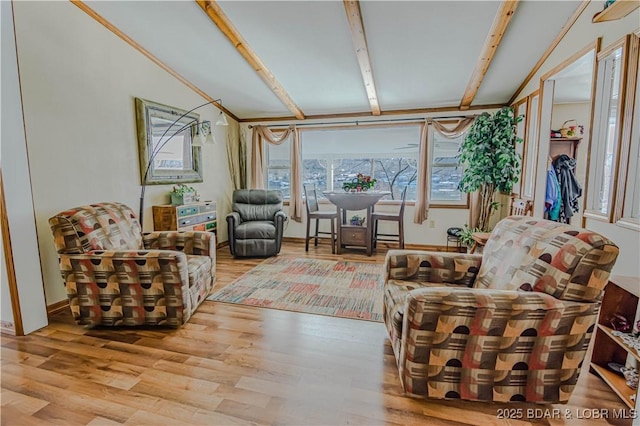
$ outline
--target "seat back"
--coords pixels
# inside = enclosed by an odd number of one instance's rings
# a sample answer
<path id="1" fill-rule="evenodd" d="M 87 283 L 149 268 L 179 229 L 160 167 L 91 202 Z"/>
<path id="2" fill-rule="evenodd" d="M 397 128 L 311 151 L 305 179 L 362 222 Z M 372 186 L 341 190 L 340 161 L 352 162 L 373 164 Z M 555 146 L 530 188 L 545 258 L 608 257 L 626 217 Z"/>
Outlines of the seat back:
<path id="1" fill-rule="evenodd" d="M 77 207 L 61 212 L 49 219 L 49 224 L 54 236 L 54 242 L 58 253 L 73 254 L 80 254 L 89 252 L 93 250 L 135 250 L 143 248 L 142 234 L 140 225 L 133 210 L 124 204 L 113 202 L 106 202 Z"/>
<path id="2" fill-rule="evenodd" d="M 402 193 L 402 199 L 401 206 L 399 212 L 399 218 L 402 219 L 403 217 L 405 208 L 407 191 L 408 190 L 408 186 L 405 186 L 405 187 Z"/>
<path id="3" fill-rule="evenodd" d="M 511 199 L 510 214 L 511 216 L 515 215 L 524 216 L 530 215 L 533 206 L 531 201 L 522 199 L 516 198 L 512 196 Z"/>
<path id="4" fill-rule="evenodd" d="M 511 216 L 500 221 L 493 231 L 484 249 L 482 263 L 474 287 L 482 288 L 544 292 L 559 299 L 584 302 L 592 302 L 601 300 L 603 289 L 606 284 L 619 252 L 618 247 L 605 237 L 592 231 L 552 221 L 524 216 Z"/>
<path id="5" fill-rule="evenodd" d="M 246 189 L 234 190 L 233 197 L 233 211 L 238 213 L 243 221 L 273 221 L 276 213 L 282 209 L 283 203 L 283 195 L 281 191 L 276 190 Z"/>
<path id="6" fill-rule="evenodd" d="M 317 195 L 316 184 L 304 184 L 303 187 L 306 203 L 306 209 L 308 214 L 313 212 L 317 212 L 319 209 Z"/>

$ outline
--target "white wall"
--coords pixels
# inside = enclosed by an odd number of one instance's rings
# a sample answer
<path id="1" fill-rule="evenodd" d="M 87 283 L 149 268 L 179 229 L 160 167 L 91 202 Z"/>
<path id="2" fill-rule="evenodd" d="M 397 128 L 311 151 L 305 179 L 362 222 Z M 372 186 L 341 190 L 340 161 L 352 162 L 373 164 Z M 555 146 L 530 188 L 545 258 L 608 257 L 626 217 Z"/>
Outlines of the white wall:
<path id="1" fill-rule="evenodd" d="M 16 276 L 18 296 L 21 302 L 21 318 L 24 334 L 29 333 L 43 327 L 48 324 L 42 288 L 42 279 L 38 256 L 37 236 L 35 232 L 31 181 L 29 174 L 29 162 L 23 126 L 23 121 L 11 8 L 12 2 L 0 1 L 2 58 L 1 63 L 1 126 L 2 152 L 1 156 L 3 180 L 6 203 L 6 215 L 8 220 L 14 267 Z M 6 310 L 8 288 L 2 285 L 2 320 L 13 322 L 13 315 L 10 310 Z M 4 284 L 6 276 L 2 276 Z"/>
<path id="2" fill-rule="evenodd" d="M 94 202 L 119 201 L 129 205 L 137 213 L 141 186 L 135 123 L 134 96 L 188 110 L 206 101 L 69 2 L 14 2 L 19 64 L 23 90 L 25 121 L 36 219 L 47 305 L 67 298 L 58 270 L 58 261 L 48 223 L 48 218 L 65 209 Z M 217 145 L 203 147 L 204 183 L 193 184 L 204 200 L 217 200 L 219 218 L 230 210 L 229 194 L 231 190 L 226 153 L 227 127 L 214 127 Z M 145 205 L 145 231 L 152 231 L 151 205 L 166 204 L 171 186 L 147 186 Z M 219 111 L 210 105 L 197 110 L 201 118 L 215 122 Z M 227 240 L 226 227 L 222 224 L 218 240 Z M 229 120 L 230 126 L 238 126 L 233 120 Z"/>
<path id="3" fill-rule="evenodd" d="M 626 35 L 634 32 L 640 27 L 637 10 L 620 20 L 598 23 L 591 23 L 593 15 L 602 10 L 603 2 L 599 1 L 592 1 L 583 12 L 579 18 L 531 80 L 516 97 L 517 101 L 540 87 L 540 77 L 589 44 L 595 41 L 598 37 L 602 37 L 602 47 L 604 48 Z M 613 240 L 620 248 L 620 254 L 613 271 L 616 274 L 640 277 L 640 265 L 637 258 L 640 247 L 640 234 L 636 231 L 591 219 L 587 219 L 585 227 L 598 232 Z M 546 176 L 538 173 L 536 186 L 544 184 Z M 587 148 L 586 141 L 582 142 L 585 151 Z"/>

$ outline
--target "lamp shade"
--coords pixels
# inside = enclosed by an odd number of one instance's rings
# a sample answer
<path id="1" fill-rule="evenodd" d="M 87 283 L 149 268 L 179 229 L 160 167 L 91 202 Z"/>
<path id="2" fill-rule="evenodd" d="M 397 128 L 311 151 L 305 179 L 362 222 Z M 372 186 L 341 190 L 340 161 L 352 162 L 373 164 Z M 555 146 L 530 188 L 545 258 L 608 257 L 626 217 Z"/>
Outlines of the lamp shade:
<path id="1" fill-rule="evenodd" d="M 221 111 L 217 120 L 215 124 L 217 125 L 224 126 L 228 126 L 228 123 L 225 114 Z"/>
<path id="2" fill-rule="evenodd" d="M 192 142 L 193 146 L 202 147 L 204 144 L 204 138 L 203 131 L 198 129 L 197 128 L 196 133 L 193 137 L 193 141 Z M 198 128 L 198 126 L 195 127 Z"/>

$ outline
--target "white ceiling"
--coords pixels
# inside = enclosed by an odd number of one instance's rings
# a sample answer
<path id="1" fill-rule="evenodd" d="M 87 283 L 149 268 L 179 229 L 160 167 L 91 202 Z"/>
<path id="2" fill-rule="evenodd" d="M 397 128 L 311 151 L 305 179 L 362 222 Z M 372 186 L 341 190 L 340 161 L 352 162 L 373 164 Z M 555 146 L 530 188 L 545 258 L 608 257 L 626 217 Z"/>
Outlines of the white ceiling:
<path id="1" fill-rule="evenodd" d="M 360 5 L 378 97 L 382 111 L 458 106 L 500 5 L 499 1 L 361 1 Z M 369 113 L 370 109 L 342 1 L 219 1 L 219 5 L 247 42 L 306 116 L 348 113 Z M 239 118 L 289 117 L 293 115 L 252 69 L 210 19 L 194 1 L 86 1 L 88 5 L 109 22 L 179 74 L 213 98 L 222 98 L 224 106 Z M 506 104 L 579 5 L 580 1 L 529 1 L 520 2 L 472 105 Z"/>

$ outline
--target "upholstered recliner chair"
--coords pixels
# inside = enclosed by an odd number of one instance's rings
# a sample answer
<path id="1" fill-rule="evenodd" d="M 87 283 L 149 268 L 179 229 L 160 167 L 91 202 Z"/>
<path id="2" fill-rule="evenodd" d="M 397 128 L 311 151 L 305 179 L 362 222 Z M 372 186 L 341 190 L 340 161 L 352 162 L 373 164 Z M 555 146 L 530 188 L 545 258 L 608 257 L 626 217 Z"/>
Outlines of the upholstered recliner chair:
<path id="1" fill-rule="evenodd" d="M 523 401 L 539 403 L 567 402 L 574 389 L 597 318 L 602 294 L 618 254 L 618 246 L 597 233 L 563 224 L 530 217 L 512 216 L 501 221 L 492 232 L 482 255 L 395 250 L 388 252 L 385 263 L 384 317 L 405 392 L 410 396 L 481 401 Z"/>
<path id="2" fill-rule="evenodd" d="M 282 210 L 283 202 L 283 195 L 281 191 L 275 190 L 242 189 L 233 191 L 233 211 L 226 216 L 228 227 L 230 253 L 235 257 L 266 257 L 278 254 L 281 248 L 284 226 L 287 216 Z"/>
<path id="3" fill-rule="evenodd" d="M 112 202 L 77 207 L 60 213 L 49 219 L 60 261 L 60 267 L 72 313 L 78 324 L 115 326 L 126 325 L 160 325 L 179 326 L 187 321 L 212 288 L 215 275 L 215 234 L 208 232 L 155 232 L 142 235 L 140 225 L 133 211 L 125 205 Z"/>

